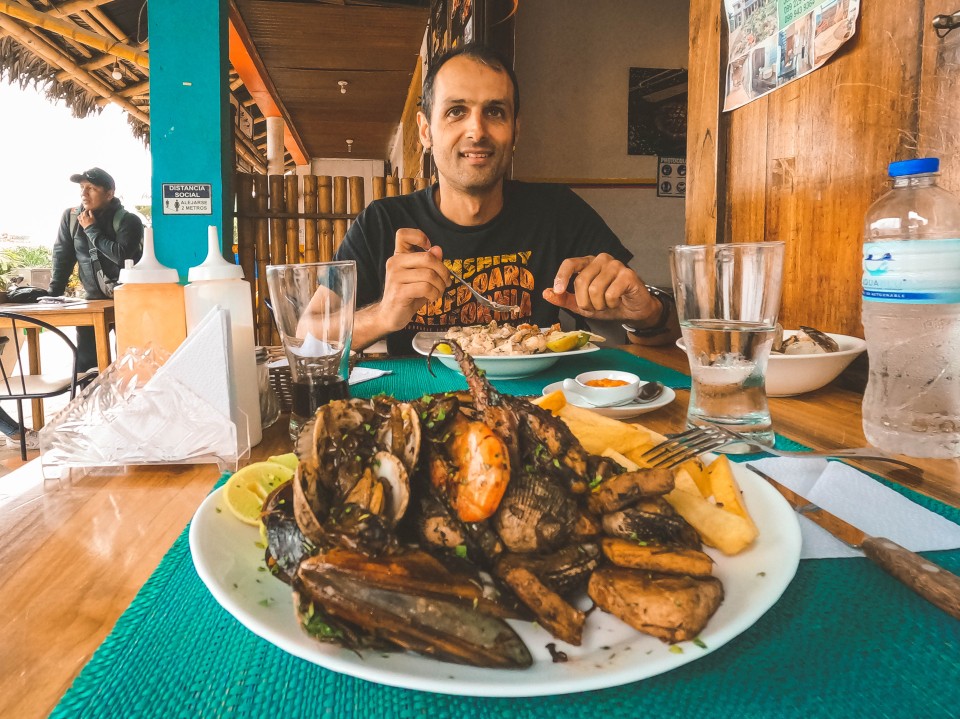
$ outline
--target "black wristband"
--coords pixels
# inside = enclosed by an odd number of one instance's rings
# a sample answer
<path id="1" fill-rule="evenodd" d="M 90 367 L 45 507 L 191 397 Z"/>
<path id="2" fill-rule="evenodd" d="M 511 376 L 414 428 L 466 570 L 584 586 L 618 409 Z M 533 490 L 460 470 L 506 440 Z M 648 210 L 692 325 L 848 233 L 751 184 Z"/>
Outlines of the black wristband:
<path id="1" fill-rule="evenodd" d="M 667 331 L 670 317 L 670 312 L 674 305 L 674 300 L 670 294 L 654 286 L 646 285 L 648 292 L 661 304 L 661 311 L 656 322 L 652 326 L 643 328 L 637 328 L 630 324 L 625 325 L 636 337 L 651 337 L 659 335 Z"/>

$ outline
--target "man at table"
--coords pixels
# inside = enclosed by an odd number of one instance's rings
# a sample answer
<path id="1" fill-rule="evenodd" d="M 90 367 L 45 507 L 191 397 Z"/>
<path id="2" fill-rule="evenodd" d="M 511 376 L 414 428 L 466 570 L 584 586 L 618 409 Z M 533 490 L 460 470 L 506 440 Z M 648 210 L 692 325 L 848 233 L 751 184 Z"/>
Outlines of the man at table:
<path id="1" fill-rule="evenodd" d="M 78 267 L 79 277 L 88 299 L 110 299 L 121 269 L 128 258 L 138 262 L 142 253 L 143 239 L 143 224 L 138 216 L 125 210 L 115 195 L 115 181 L 109 174 L 100 168 L 95 167 L 82 173 L 71 175 L 70 180 L 81 185 L 81 206 L 69 208 L 62 215 L 58 236 L 53 251 L 53 270 L 49 291 L 52 296 L 62 296 L 74 267 Z M 77 327 L 78 372 L 98 367 L 94 327 Z"/>
<path id="2" fill-rule="evenodd" d="M 594 210 L 568 188 L 559 185 L 524 183 L 504 179 L 511 167 L 518 127 L 519 90 L 514 72 L 496 53 L 480 45 L 466 44 L 437 59 L 425 78 L 422 109 L 417 116 L 420 140 L 431 151 L 438 170 L 439 184 L 418 193 L 376 201 L 360 214 L 347 233 L 335 258 L 356 261 L 358 270 L 357 306 L 353 342 L 359 349 L 385 337 L 390 354 L 410 353 L 412 337 L 419 331 L 443 331 L 450 326 L 514 320 L 548 326 L 558 320 L 560 308 L 586 318 L 630 323 L 638 332 L 670 341 L 669 325 L 673 307 L 668 297 L 650 290 L 627 264 L 632 256 Z M 520 317 L 494 312 L 476 301 L 460 284 L 451 284 L 448 266 L 491 300 L 520 307 Z"/>

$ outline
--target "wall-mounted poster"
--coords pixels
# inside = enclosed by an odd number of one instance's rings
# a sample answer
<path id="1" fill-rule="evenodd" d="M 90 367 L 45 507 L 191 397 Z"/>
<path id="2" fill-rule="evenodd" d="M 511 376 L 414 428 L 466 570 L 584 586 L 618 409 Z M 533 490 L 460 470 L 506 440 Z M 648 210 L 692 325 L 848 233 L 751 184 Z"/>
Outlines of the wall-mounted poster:
<path id="1" fill-rule="evenodd" d="M 451 47 L 456 47 L 476 39 L 474 15 L 474 0 L 450 0 L 450 27 Z"/>
<path id="2" fill-rule="evenodd" d="M 687 83 L 687 71 L 683 69 L 641 68 L 630 68 L 628 95 L 628 155 L 641 155 L 685 156 L 686 151 Z"/>
<path id="3" fill-rule="evenodd" d="M 433 59 L 443 53 L 448 47 L 447 23 L 448 8 L 446 0 L 434 0 L 431 9 L 431 15 L 430 24 L 428 32 L 428 64 L 432 64 Z"/>
<path id="4" fill-rule="evenodd" d="M 819 68 L 845 43 L 854 35 L 861 0 L 724 0 L 729 36 L 724 111 L 735 109 Z"/>

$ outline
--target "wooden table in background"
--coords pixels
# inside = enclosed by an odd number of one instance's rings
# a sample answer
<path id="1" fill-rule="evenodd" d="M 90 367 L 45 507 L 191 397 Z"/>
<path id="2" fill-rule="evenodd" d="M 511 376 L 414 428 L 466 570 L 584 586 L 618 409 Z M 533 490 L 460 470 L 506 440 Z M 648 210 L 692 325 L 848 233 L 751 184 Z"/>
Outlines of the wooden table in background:
<path id="1" fill-rule="evenodd" d="M 12 312 L 44 321 L 56 327 L 83 326 L 92 326 L 95 332 L 98 370 L 104 371 L 111 362 L 109 336 L 110 327 L 115 324 L 114 300 L 90 300 L 82 303 L 60 305 L 43 303 L 24 305 L 9 304 L 0 306 L 0 310 Z M 29 354 L 29 374 L 40 374 L 41 364 L 38 333 L 34 330 L 27 330 Z M 32 412 L 34 429 L 39 430 L 44 424 L 43 400 L 32 400 Z M 10 327 L 10 322 L 0 318 L 0 327 Z"/>
<path id="2" fill-rule="evenodd" d="M 215 465 L 137 468 L 127 474 L 110 477 L 87 476 L 73 481 L 43 481 L 39 459 L 0 479 L 0 574 L 4 585 L 0 597 L 0 717 L 46 717 L 142 587 L 213 486 L 219 474 Z M 776 431 L 809 446 L 821 449 L 863 445 L 859 394 L 829 386 L 806 396 L 770 400 Z M 913 489 L 960 507 L 960 460 L 916 460 L 926 471 L 925 483 Z M 676 402 L 637 419 L 660 433 L 677 431 L 683 426 L 689 392 L 678 390 Z M 292 450 L 285 415 L 264 433 L 264 440 L 252 453 L 251 461 Z M 658 349 L 630 347 L 629 351 L 675 369 L 686 370 L 685 354 L 675 348 Z M 863 466 L 883 476 L 888 468 L 879 463 Z"/>

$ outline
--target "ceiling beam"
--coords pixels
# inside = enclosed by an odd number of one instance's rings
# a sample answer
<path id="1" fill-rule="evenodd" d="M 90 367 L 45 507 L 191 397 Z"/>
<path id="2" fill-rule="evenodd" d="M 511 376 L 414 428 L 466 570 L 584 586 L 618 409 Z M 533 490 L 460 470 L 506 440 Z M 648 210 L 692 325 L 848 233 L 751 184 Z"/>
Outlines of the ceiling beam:
<path id="1" fill-rule="evenodd" d="M 98 69 L 114 63 L 116 60 L 115 56 L 108 54 L 101 54 L 100 56 L 81 65 L 84 70 L 89 71 Z M 56 77 L 59 82 L 69 77 L 69 73 L 63 72 L 59 72 Z M 144 51 L 148 49 L 149 43 L 146 41 L 135 46 L 139 49 Z M 144 75 L 149 75 L 149 70 L 142 68 L 138 68 L 139 72 Z"/>
<path id="2" fill-rule="evenodd" d="M 149 68 L 149 57 L 135 48 L 115 40 L 81 28 L 70 21 L 61 20 L 46 14 L 7 0 L 0 0 L 0 14 L 5 15 L 63 36 L 93 48 L 131 62 L 143 68 Z"/>
<path id="3" fill-rule="evenodd" d="M 265 117 L 281 117 L 284 124 L 284 145 L 299 166 L 308 164 L 309 156 L 301 137 L 291 121 L 289 113 L 285 109 L 277 91 L 270 78 L 249 33 L 235 4 L 231 1 L 229 9 L 229 55 L 231 63 Z"/>
<path id="4" fill-rule="evenodd" d="M 74 0 L 71 2 L 66 2 L 52 7 L 51 11 L 56 14 L 63 17 L 85 10 L 98 7 L 113 1 L 111 0 Z"/>
<path id="5" fill-rule="evenodd" d="M 112 88 L 106 86 L 94 76 L 86 72 L 61 52 L 47 46 L 25 28 L 7 15 L 0 13 L 0 28 L 29 50 L 54 67 L 69 71 L 72 79 L 90 92 L 100 97 L 109 98 L 138 120 L 149 126 L 149 116 L 129 101 L 115 94 Z"/>

